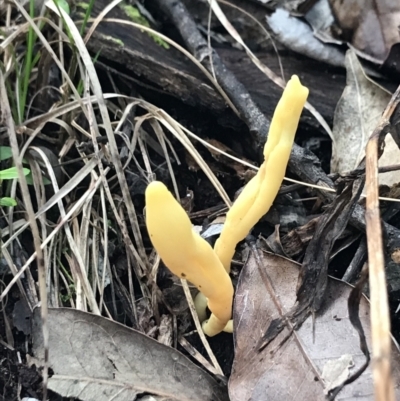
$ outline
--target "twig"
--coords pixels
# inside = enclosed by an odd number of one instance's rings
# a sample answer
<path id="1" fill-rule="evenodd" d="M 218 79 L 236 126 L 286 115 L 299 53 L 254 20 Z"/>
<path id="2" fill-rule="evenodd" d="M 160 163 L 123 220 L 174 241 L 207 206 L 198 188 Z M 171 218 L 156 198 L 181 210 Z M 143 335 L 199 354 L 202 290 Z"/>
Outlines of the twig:
<path id="1" fill-rule="evenodd" d="M 367 145 L 366 152 L 366 219 L 368 254 L 371 310 L 372 342 L 372 361 L 375 395 L 377 401 L 395 401 L 393 378 L 391 374 L 391 341 L 389 309 L 386 283 L 381 221 L 379 205 L 379 190 L 378 169 L 379 149 L 385 134 L 390 126 L 390 119 L 400 100 L 400 85 L 381 117 L 380 123 L 371 136 Z"/>
<path id="2" fill-rule="evenodd" d="M 351 283 L 355 279 L 361 268 L 365 262 L 367 255 L 366 256 L 367 250 L 367 245 L 365 236 L 363 236 L 355 254 L 345 273 L 342 278 L 342 280 Z"/>

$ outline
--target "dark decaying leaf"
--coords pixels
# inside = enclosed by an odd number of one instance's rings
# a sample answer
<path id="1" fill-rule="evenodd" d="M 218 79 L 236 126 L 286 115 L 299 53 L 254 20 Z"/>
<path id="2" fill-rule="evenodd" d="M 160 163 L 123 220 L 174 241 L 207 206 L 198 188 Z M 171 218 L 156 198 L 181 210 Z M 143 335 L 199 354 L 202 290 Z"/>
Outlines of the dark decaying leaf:
<path id="1" fill-rule="evenodd" d="M 325 294 L 328 276 L 328 266 L 332 249 L 335 242 L 347 226 L 350 217 L 361 194 L 364 182 L 361 180 L 347 183 L 345 187 L 330 206 L 325 211 L 317 223 L 315 233 L 306 251 L 299 279 L 299 287 L 297 291 L 297 304 L 292 316 L 296 316 L 296 326 L 300 324 L 306 315 L 317 312 L 325 299 Z"/>
<path id="2" fill-rule="evenodd" d="M 300 254 L 312 238 L 315 231 L 315 228 L 318 221 L 319 217 L 316 217 L 309 221 L 303 226 L 297 227 L 292 230 L 287 234 L 283 236 L 281 242 L 282 246 L 286 255 L 292 258 Z"/>
<path id="3" fill-rule="evenodd" d="M 76 397 L 83 401 L 87 400 L 106 401 L 132 401 L 145 394 L 164 400 L 228 401 L 226 389 L 222 387 L 209 375 L 176 350 L 166 346 L 138 332 L 103 317 L 80 311 L 66 308 L 54 309 L 50 308 L 48 318 L 50 336 L 49 343 L 49 355 L 50 367 L 54 373 L 49 380 L 48 388 L 66 397 Z M 33 355 L 42 363 L 44 355 L 40 309 L 34 310 L 33 325 Z"/>
<path id="4" fill-rule="evenodd" d="M 259 342 L 265 331 L 272 321 L 288 313 L 296 301 L 296 291 L 299 265 L 286 259 L 267 253 L 261 255 L 262 267 L 257 262 L 253 252 L 242 270 L 237 289 L 234 308 L 235 342 L 235 357 L 229 385 L 230 401 L 251 401 L 312 400 L 327 400 L 323 391 L 336 386 L 364 364 L 365 357 L 359 347 L 359 337 L 349 320 L 347 301 L 352 287 L 338 280 L 329 279 L 326 291 L 325 300 L 315 318 L 315 335 L 313 335 L 313 320 L 311 315 L 299 329 L 292 332 L 286 327 L 262 352 L 258 351 Z M 347 386 L 337 395 L 336 400 L 374 400 L 371 367 L 368 367 L 357 380 Z M 368 301 L 362 296 L 359 315 L 364 328 L 368 345 L 371 345 L 369 307 Z M 396 393 L 400 398 L 400 354 L 397 346 L 392 346 L 393 374 L 397 384 Z"/>

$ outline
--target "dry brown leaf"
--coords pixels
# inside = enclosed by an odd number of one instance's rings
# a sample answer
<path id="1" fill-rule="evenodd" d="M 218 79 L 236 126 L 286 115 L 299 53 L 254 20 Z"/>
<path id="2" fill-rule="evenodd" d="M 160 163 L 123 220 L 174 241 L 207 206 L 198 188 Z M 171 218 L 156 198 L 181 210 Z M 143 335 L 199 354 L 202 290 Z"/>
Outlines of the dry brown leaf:
<path id="1" fill-rule="evenodd" d="M 296 290 L 299 267 L 296 263 L 264 252 L 261 272 L 252 254 L 242 271 L 237 289 L 234 308 L 235 342 L 235 357 L 229 385 L 230 401 L 278 401 L 291 399 L 320 401 L 326 400 L 324 392 L 345 378 L 366 361 L 359 347 L 359 338 L 348 319 L 347 300 L 352 287 L 338 280 L 329 279 L 325 303 L 315 320 L 315 338 L 313 338 L 312 317 L 308 318 L 299 329 L 289 336 L 289 330 L 285 329 L 259 354 L 258 343 L 273 319 L 280 317 L 292 307 L 296 299 Z M 373 387 L 370 366 L 355 382 L 344 387 L 335 400 L 373 400 Z M 370 343 L 369 303 L 363 298 L 360 305 L 360 318 L 364 328 L 368 344 Z M 400 354 L 396 346 L 392 347 L 393 371 L 396 382 L 400 383 Z M 400 389 L 397 383 L 396 394 L 400 398 Z"/>
<path id="2" fill-rule="evenodd" d="M 49 344 L 50 354 L 49 358 L 50 366 L 54 373 L 48 383 L 48 388 L 66 397 L 75 397 L 83 400 L 110 401 L 132 401 L 145 394 L 154 396 L 165 401 L 195 401 L 228 401 L 226 390 L 222 387 L 209 375 L 176 350 L 159 343 L 139 332 L 105 318 L 77 310 L 64 308 L 56 309 L 50 307 L 48 318 L 50 335 Z M 39 361 L 43 361 L 44 353 L 40 309 L 34 310 L 33 325 L 33 354 Z"/>

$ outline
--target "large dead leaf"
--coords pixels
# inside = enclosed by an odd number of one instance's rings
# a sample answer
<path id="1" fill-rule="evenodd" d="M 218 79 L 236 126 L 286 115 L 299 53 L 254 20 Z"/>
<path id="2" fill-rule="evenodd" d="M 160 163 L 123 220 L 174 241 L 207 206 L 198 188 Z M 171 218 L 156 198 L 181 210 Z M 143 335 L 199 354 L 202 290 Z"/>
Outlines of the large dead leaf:
<path id="1" fill-rule="evenodd" d="M 344 173 L 355 169 L 365 154 L 365 147 L 369 137 L 378 124 L 381 115 L 390 100 L 390 94 L 366 77 L 361 65 L 354 51 L 349 50 L 346 55 L 347 84 L 339 101 L 335 111 L 333 129 L 333 148 L 331 164 L 332 172 Z M 385 141 L 386 145 L 384 153 L 379 161 L 380 167 L 398 163 L 400 159 L 400 152 L 391 135 L 387 134 Z M 391 185 L 400 181 L 400 171 L 380 175 L 380 184 Z"/>
<path id="2" fill-rule="evenodd" d="M 255 401 L 308 400 L 319 401 L 326 400 L 324 391 L 341 383 L 356 369 L 363 365 L 365 358 L 359 347 L 359 338 L 348 319 L 347 302 L 351 287 L 341 281 L 330 279 L 326 293 L 326 300 L 315 320 L 315 338 L 313 338 L 312 317 L 308 318 L 299 329 L 291 334 L 288 329 L 284 329 L 262 352 L 258 352 L 259 341 L 272 320 L 281 317 L 291 309 L 296 300 L 296 288 L 299 270 L 299 266 L 293 262 L 274 255 L 264 253 L 262 257 L 262 267 L 258 267 L 255 257 L 252 254 L 242 271 L 237 289 L 234 308 L 235 342 L 235 357 L 229 385 L 230 401 Z M 337 396 L 336 400 L 373 400 L 373 385 L 370 367 L 356 381 L 346 386 Z M 360 305 L 360 318 L 364 328 L 368 344 L 370 343 L 369 303 L 363 298 Z M 397 348 L 392 346 L 393 373 L 397 383 L 396 394 L 400 398 L 400 354 Z"/>
<path id="3" fill-rule="evenodd" d="M 386 59 L 393 45 L 400 42 L 400 2 L 397 0 L 353 0 L 349 1 L 337 0 L 330 0 L 332 9 L 342 33 L 342 37 L 350 43 L 365 57 L 371 60 L 382 64 Z"/>
<path id="4" fill-rule="evenodd" d="M 226 390 L 222 387 L 209 375 L 176 350 L 166 346 L 134 330 L 102 317 L 72 309 L 61 308 L 59 309 L 49 309 L 48 323 L 50 332 L 49 349 L 50 366 L 54 373 L 49 379 L 48 388 L 66 397 L 76 397 L 82 400 L 111 401 L 133 401 L 145 394 L 154 396 L 158 400 L 168 401 L 172 400 L 199 401 L 228 401 Z M 35 309 L 33 321 L 33 354 L 40 361 L 44 361 L 44 353 L 40 309 Z"/>

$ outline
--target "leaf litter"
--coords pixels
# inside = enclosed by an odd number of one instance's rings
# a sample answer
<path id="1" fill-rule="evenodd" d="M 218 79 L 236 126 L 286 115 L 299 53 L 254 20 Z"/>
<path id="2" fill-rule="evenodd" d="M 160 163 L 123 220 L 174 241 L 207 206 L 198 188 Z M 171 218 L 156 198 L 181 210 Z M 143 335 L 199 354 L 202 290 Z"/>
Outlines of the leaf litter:
<path id="1" fill-rule="evenodd" d="M 356 315 L 351 319 L 359 334 L 359 338 L 354 335 L 348 316 L 347 303 L 350 293 L 350 287 L 337 288 L 338 282 L 328 280 L 328 265 L 333 245 L 346 227 L 363 188 L 363 179 L 338 182 L 340 193 L 317 221 L 314 236 L 309 243 L 300 272 L 295 263 L 265 254 L 261 257 L 256 247 L 241 273 L 234 303 L 235 345 L 236 352 L 229 389 L 232 400 L 261 399 L 261 394 L 272 400 L 292 398 L 296 395 L 301 399 L 324 399 L 329 391 L 339 399 L 354 399 L 356 393 L 367 395 L 372 387 L 371 375 L 364 372 L 369 362 L 369 352 L 364 340 L 364 333 Z M 326 379 L 327 362 L 337 368 L 338 358 L 344 358 L 355 364 L 349 374 L 347 364 L 334 379 L 324 384 L 322 370 Z M 362 324 L 366 324 L 369 307 L 365 306 Z M 291 274 L 281 267 L 290 263 Z M 244 372 L 252 366 L 250 376 Z M 349 307 L 359 308 L 356 302 Z M 290 385 L 285 379 L 290 374 Z M 340 291 L 342 296 L 335 298 Z M 345 355 L 352 355 L 349 360 Z M 342 376 L 342 384 L 338 378 Z"/>
<path id="2" fill-rule="evenodd" d="M 332 381 L 326 382 L 327 369 L 340 366 L 339 373 L 346 378 L 364 365 L 365 357 L 359 346 L 359 338 L 349 320 L 348 300 L 352 287 L 338 279 L 328 278 L 325 300 L 319 312 L 315 316 L 315 322 L 310 315 L 297 330 L 293 331 L 286 326 L 268 345 L 263 351 L 259 352 L 259 339 L 264 335 L 266 327 L 270 326 L 274 319 L 280 319 L 289 312 L 296 301 L 296 290 L 299 272 L 299 265 L 293 261 L 268 253 L 261 253 L 259 265 L 255 253 L 251 252 L 239 278 L 234 307 L 235 336 L 235 358 L 229 384 L 229 393 L 231 401 L 240 401 L 269 399 L 269 401 L 289 399 L 308 400 L 326 400 L 326 390 L 332 386 Z M 357 380 L 343 388 L 335 400 L 357 400 L 361 398 L 372 399 L 373 388 L 371 370 L 369 366 Z M 365 331 L 368 345 L 371 346 L 369 302 L 362 296 L 360 304 L 359 316 Z M 392 347 L 393 376 L 398 380 L 400 376 L 400 354 L 397 347 Z M 396 388 L 398 398 L 400 395 L 400 389 Z M 349 364 L 343 364 L 343 359 L 348 360 Z"/>

